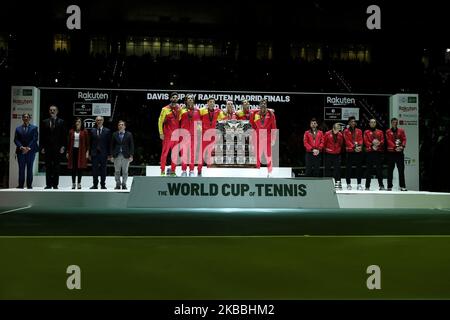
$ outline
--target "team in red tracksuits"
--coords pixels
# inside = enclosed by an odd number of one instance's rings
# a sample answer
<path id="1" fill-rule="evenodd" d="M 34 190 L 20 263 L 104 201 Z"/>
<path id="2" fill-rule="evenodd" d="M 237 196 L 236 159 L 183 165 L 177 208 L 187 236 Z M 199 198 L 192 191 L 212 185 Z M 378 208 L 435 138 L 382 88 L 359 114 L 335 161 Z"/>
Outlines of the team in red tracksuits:
<path id="1" fill-rule="evenodd" d="M 211 98 L 207 102 L 207 108 L 202 108 L 199 110 L 202 123 L 202 161 L 204 160 L 208 166 L 212 164 L 213 160 L 212 155 L 214 151 L 217 137 L 216 127 L 217 121 L 223 120 L 224 115 L 220 108 L 216 108 L 215 103 L 215 99 Z"/>
<path id="2" fill-rule="evenodd" d="M 384 132 L 376 128 L 377 123 L 375 119 L 369 119 L 369 129 L 365 130 L 364 135 L 364 140 L 366 155 L 366 171 L 365 178 L 366 176 L 365 186 L 366 190 L 370 190 L 371 176 L 372 172 L 374 164 L 376 168 L 376 175 L 378 182 L 380 190 L 384 190 L 383 178 L 382 173 L 382 155 L 384 151 Z"/>
<path id="3" fill-rule="evenodd" d="M 352 168 L 354 164 L 356 166 L 357 188 L 359 190 L 363 190 L 361 185 L 362 175 L 362 170 L 363 154 L 362 150 L 363 144 L 363 135 L 361 130 L 356 127 L 357 123 L 355 117 L 350 117 L 348 122 L 350 126 L 344 130 L 344 138 L 346 149 L 347 154 L 346 173 L 346 177 L 347 189 L 350 190 L 351 188 L 351 184 Z"/>
<path id="4" fill-rule="evenodd" d="M 324 135 L 323 151 L 324 155 L 325 177 L 334 177 L 335 183 L 335 187 L 339 189 L 341 188 L 341 155 L 344 139 L 343 135 L 340 131 L 340 124 L 336 123 L 333 126 L 332 130 L 327 131 Z M 333 167 L 333 175 L 331 172 L 331 167 Z"/>
<path id="5" fill-rule="evenodd" d="M 170 104 L 162 108 L 159 118 L 158 125 L 160 137 L 162 141 L 162 149 L 160 161 L 161 165 L 161 175 L 165 175 L 165 169 L 167 158 L 169 151 L 172 151 L 171 164 L 171 175 L 175 175 L 176 163 L 174 159 L 177 155 L 174 156 L 174 153 L 179 151 L 173 149 L 178 143 L 178 139 L 173 138 L 173 134 L 179 127 L 179 111 L 180 107 L 177 102 L 178 102 L 178 94 L 174 92 L 170 94 Z"/>
<path id="6" fill-rule="evenodd" d="M 197 166 L 198 175 L 201 176 L 203 160 L 201 158 L 202 123 L 199 109 L 195 107 L 193 95 L 187 95 L 185 107 L 181 109 L 179 114 L 180 126 L 181 128 L 186 130 L 189 134 L 189 139 L 185 139 L 188 137 L 183 137 L 181 142 L 182 146 L 181 158 L 182 160 L 182 176 L 187 176 L 186 170 L 189 163 L 189 176 L 193 176 L 195 164 L 199 165 Z"/>
<path id="7" fill-rule="evenodd" d="M 305 149 L 306 149 L 305 159 L 306 169 L 306 176 L 312 177 L 319 177 L 320 173 L 321 155 L 322 150 L 324 142 L 323 138 L 323 132 L 317 129 L 318 125 L 317 120 L 314 118 L 310 120 L 310 130 L 305 131 L 303 139 Z"/>
<path id="8" fill-rule="evenodd" d="M 388 190 L 392 190 L 393 184 L 393 172 L 396 164 L 399 174 L 399 183 L 401 191 L 406 191 L 405 177 L 404 172 L 405 167 L 404 162 L 404 149 L 406 146 L 406 135 L 404 130 L 398 127 L 398 119 L 394 118 L 391 121 L 391 128 L 386 130 L 386 138 L 388 165 L 388 185 L 387 183 Z"/>
<path id="9" fill-rule="evenodd" d="M 268 172 L 268 176 L 271 176 L 272 170 L 272 146 L 276 141 L 276 119 L 275 115 L 273 111 L 268 109 L 266 100 L 262 100 L 259 105 L 260 109 L 254 113 L 253 117 L 252 126 L 255 131 L 257 144 L 256 153 L 256 164 L 259 169 L 261 165 L 261 160 L 263 155 L 265 156 L 267 163 Z"/>

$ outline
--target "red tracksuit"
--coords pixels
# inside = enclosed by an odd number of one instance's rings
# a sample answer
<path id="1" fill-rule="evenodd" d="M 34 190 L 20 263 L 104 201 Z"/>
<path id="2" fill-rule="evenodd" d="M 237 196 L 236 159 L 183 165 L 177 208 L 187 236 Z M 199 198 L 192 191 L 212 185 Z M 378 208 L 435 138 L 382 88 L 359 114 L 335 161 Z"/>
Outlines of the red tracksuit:
<path id="1" fill-rule="evenodd" d="M 266 114 L 262 116 L 261 111 L 255 112 L 253 119 L 253 127 L 256 131 L 257 139 L 257 155 L 256 159 L 257 163 L 257 168 L 260 168 L 262 155 L 264 154 L 267 160 L 268 172 L 271 173 L 272 171 L 272 142 L 275 136 L 272 137 L 275 131 L 271 131 L 277 129 L 276 123 L 276 119 L 275 115 L 271 110 L 267 110 Z M 266 134 L 263 133 L 266 131 Z"/>
<path id="2" fill-rule="evenodd" d="M 325 133 L 324 138 L 323 148 L 323 152 L 329 154 L 340 154 L 342 151 L 343 139 L 344 141 L 343 134 L 339 131 L 336 135 L 336 142 L 332 132 L 334 131 L 330 130 Z"/>
<path id="3" fill-rule="evenodd" d="M 236 112 L 237 120 L 252 120 L 252 116 L 254 112 L 254 111 L 249 109 L 246 113 L 244 110 L 240 110 Z"/>
<path id="4" fill-rule="evenodd" d="M 366 148 L 366 152 L 383 152 L 384 150 L 384 135 L 382 130 L 376 129 L 373 131 L 369 129 L 364 131 L 364 143 Z M 381 143 L 378 146 L 377 150 L 372 149 L 373 145 L 373 140 L 376 139 Z"/>
<path id="5" fill-rule="evenodd" d="M 346 128 L 344 131 L 344 138 L 346 147 L 346 151 L 351 153 L 354 152 L 355 144 L 356 143 L 360 146 L 364 145 L 363 144 L 363 135 L 361 130 L 357 128 L 355 128 L 353 132 L 349 129 L 351 128 Z"/>
<path id="6" fill-rule="evenodd" d="M 224 112 L 223 115 L 223 117 L 219 120 L 236 120 L 238 119 L 236 113 L 234 112 L 230 115 L 228 115 L 228 114 Z"/>
<path id="7" fill-rule="evenodd" d="M 202 161 L 205 160 L 207 166 L 212 164 L 212 152 L 213 154 L 216 139 L 215 134 L 215 130 L 212 135 L 210 131 L 208 134 L 208 130 L 211 129 L 216 130 L 216 125 L 218 120 L 222 120 L 224 116 L 220 108 L 215 108 L 212 112 L 207 108 L 203 108 L 199 110 L 202 123 Z M 207 139 L 207 141 L 204 140 Z"/>
<path id="8" fill-rule="evenodd" d="M 386 132 L 386 137 L 387 151 L 390 152 L 395 152 L 396 146 L 395 140 L 398 139 L 400 140 L 400 144 L 404 149 L 406 145 L 406 135 L 404 130 L 399 128 L 397 128 L 397 132 L 396 134 L 391 130 L 393 129 L 387 129 Z"/>
<path id="9" fill-rule="evenodd" d="M 305 148 L 308 153 L 312 152 L 313 149 L 317 149 L 322 152 L 324 140 L 323 139 L 323 133 L 321 130 L 317 130 L 316 136 L 315 139 L 311 131 L 312 130 L 307 130 L 304 134 L 304 144 Z"/>
<path id="10" fill-rule="evenodd" d="M 164 138 L 162 142 L 162 149 L 160 161 L 161 165 L 161 171 L 164 172 L 166 164 L 167 156 L 170 150 L 175 151 L 172 150 L 174 146 L 178 143 L 178 140 L 174 141 L 171 141 L 172 135 L 175 130 L 179 128 L 179 106 L 178 104 L 173 108 L 169 105 L 163 107 L 160 114 L 158 123 L 159 131 L 160 135 L 164 133 Z M 171 166 L 172 172 L 175 172 L 176 167 L 176 163 L 171 159 Z"/>
<path id="11" fill-rule="evenodd" d="M 393 172 L 396 165 L 398 170 L 399 176 L 399 184 L 401 188 L 406 188 L 404 171 L 405 170 L 404 159 L 404 155 L 403 151 L 396 151 L 396 147 L 399 146 L 406 147 L 406 135 L 404 130 L 399 128 L 394 132 L 391 127 L 390 129 L 386 130 L 387 157 L 388 159 L 388 188 L 392 188 L 393 178 Z M 397 139 L 399 140 L 399 145 L 395 144 Z"/>
<path id="12" fill-rule="evenodd" d="M 363 143 L 363 135 L 361 129 L 355 128 L 352 131 L 349 127 L 344 130 L 344 137 L 346 148 L 347 153 L 346 174 L 346 181 L 349 186 L 351 184 L 352 168 L 354 164 L 356 167 L 356 172 L 357 184 L 360 185 L 361 183 L 363 173 L 362 168 L 363 155 L 362 150 L 359 152 L 355 152 L 355 148 L 356 144 L 362 147 Z"/>
<path id="13" fill-rule="evenodd" d="M 182 154 L 182 171 L 186 171 L 187 167 L 187 164 L 189 164 L 189 168 L 192 173 L 193 170 L 196 163 L 198 164 L 198 172 L 201 173 L 202 165 L 202 160 L 199 158 L 201 154 L 201 138 L 202 122 L 199 110 L 195 108 L 191 110 L 186 108 L 182 108 L 180 112 L 180 124 L 181 128 L 189 131 L 190 136 L 190 140 L 182 141 L 183 146 L 181 150 L 187 150 L 187 154 Z"/>
<path id="14" fill-rule="evenodd" d="M 324 159 L 325 177 L 334 177 L 335 181 L 340 183 L 341 179 L 341 155 L 344 139 L 343 134 L 338 131 L 335 135 L 331 129 L 324 134 L 323 153 L 324 151 Z M 330 170 L 333 166 L 333 172 Z"/>

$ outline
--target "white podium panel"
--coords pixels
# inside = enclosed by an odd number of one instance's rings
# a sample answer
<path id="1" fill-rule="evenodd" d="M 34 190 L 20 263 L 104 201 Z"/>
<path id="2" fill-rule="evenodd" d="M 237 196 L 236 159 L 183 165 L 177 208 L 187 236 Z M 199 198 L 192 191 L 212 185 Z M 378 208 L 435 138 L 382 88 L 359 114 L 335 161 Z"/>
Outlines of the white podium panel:
<path id="1" fill-rule="evenodd" d="M 202 177 L 231 177 L 254 178 L 267 178 L 268 172 L 267 167 L 263 167 L 259 169 L 255 168 L 207 168 L 206 166 L 202 168 Z M 272 178 L 292 178 L 292 168 L 288 167 L 274 167 L 272 171 Z M 146 176 L 160 176 L 161 171 L 159 166 L 146 166 Z M 176 166 L 176 175 L 181 176 L 182 171 L 180 166 Z M 195 168 L 194 172 L 197 177 L 197 168 Z"/>

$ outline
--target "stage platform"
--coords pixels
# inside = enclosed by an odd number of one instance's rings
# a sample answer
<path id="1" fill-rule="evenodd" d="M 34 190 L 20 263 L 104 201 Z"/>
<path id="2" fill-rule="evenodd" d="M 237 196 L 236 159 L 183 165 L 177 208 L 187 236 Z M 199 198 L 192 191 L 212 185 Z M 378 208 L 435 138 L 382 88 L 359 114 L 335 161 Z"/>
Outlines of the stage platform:
<path id="1" fill-rule="evenodd" d="M 69 186 L 62 187 L 57 190 L 45 190 L 41 187 L 35 187 L 31 190 L 25 189 L 0 189 L 0 207 L 7 207 L 46 206 L 50 203 L 63 204 L 70 207 L 111 208 L 126 208 L 131 187 L 130 184 L 128 190 L 114 190 L 115 184 L 113 180 L 107 184 L 108 190 L 90 190 L 91 183 L 85 183 L 86 186 L 80 190 L 71 190 Z M 450 209 L 450 194 L 421 191 L 368 191 L 345 190 L 336 192 L 339 204 L 339 208 L 344 209 L 445 209 Z M 229 207 L 233 208 L 233 202 L 231 198 Z M 184 179 L 183 178 L 169 178 L 167 179 Z M 204 177 L 197 179 L 208 179 Z M 128 183 L 131 184 L 132 178 Z"/>

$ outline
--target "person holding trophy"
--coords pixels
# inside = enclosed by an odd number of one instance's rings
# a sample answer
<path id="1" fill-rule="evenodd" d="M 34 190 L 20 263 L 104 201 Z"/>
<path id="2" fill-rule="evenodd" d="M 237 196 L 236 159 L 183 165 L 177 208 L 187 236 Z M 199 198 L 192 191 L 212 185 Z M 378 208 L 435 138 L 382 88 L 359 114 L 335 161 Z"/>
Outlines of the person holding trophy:
<path id="1" fill-rule="evenodd" d="M 213 164 L 213 154 L 215 151 L 216 139 L 218 139 L 217 134 L 216 126 L 217 122 L 224 119 L 224 114 L 222 110 L 216 106 L 215 99 L 211 97 L 207 101 L 207 108 L 199 108 L 200 117 L 202 124 L 202 136 L 201 157 L 200 161 L 205 162 L 209 166 Z M 199 171 L 197 176 L 201 176 L 201 171 Z M 200 163 L 199 165 L 200 169 L 201 167 Z"/>
<path id="2" fill-rule="evenodd" d="M 348 120 L 348 127 L 344 131 L 344 137 L 347 155 L 346 170 L 346 176 L 347 190 L 352 190 L 351 182 L 352 170 L 353 165 L 356 165 L 357 190 L 362 191 L 363 189 L 361 185 L 362 175 L 362 170 L 363 154 L 362 150 L 363 142 L 363 137 L 362 130 L 356 127 L 357 125 L 356 118 L 352 115 Z"/>
<path id="3" fill-rule="evenodd" d="M 201 156 L 202 122 L 199 109 L 195 105 L 194 95 L 188 94 L 185 99 L 185 106 L 180 109 L 179 117 L 180 121 L 180 127 L 188 131 L 189 133 L 189 140 L 184 137 L 181 142 L 184 145 L 181 157 L 182 161 L 182 177 L 186 177 L 188 165 L 189 165 L 189 177 L 194 176 L 194 168 L 196 163 L 197 165 L 198 175 L 201 176 L 202 172 L 202 162 Z"/>
<path id="4" fill-rule="evenodd" d="M 376 168 L 376 176 L 378 180 L 379 190 L 384 190 L 383 178 L 382 171 L 382 163 L 383 159 L 382 156 L 384 149 L 384 132 L 376 128 L 377 124 L 376 120 L 372 118 L 369 121 L 369 129 L 365 130 L 364 135 L 364 142 L 366 149 L 366 173 L 365 190 L 370 190 L 371 179 L 371 175 L 374 164 Z"/>
<path id="5" fill-rule="evenodd" d="M 158 122 L 158 126 L 161 142 L 162 140 L 162 148 L 160 161 L 161 171 L 161 176 L 166 176 L 165 168 L 167 159 L 169 152 L 176 152 L 174 147 L 178 144 L 178 140 L 172 140 L 172 135 L 179 127 L 179 114 L 180 106 L 178 103 L 179 98 L 178 93 L 172 92 L 169 97 L 170 97 L 170 103 L 162 108 L 161 111 Z M 171 156 L 171 165 L 170 170 L 166 171 L 168 176 L 176 176 L 175 169 L 176 171 L 176 163 L 174 160 L 174 156 Z"/>
<path id="6" fill-rule="evenodd" d="M 404 162 L 404 150 L 406 146 L 406 135 L 404 130 L 398 127 L 398 118 L 391 118 L 391 128 L 386 130 L 387 151 L 388 173 L 388 181 L 387 190 L 391 192 L 393 185 L 393 172 L 396 165 L 398 170 L 399 176 L 399 183 L 401 191 L 407 191 L 405 181 L 405 176 L 404 171 L 405 167 Z"/>

